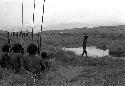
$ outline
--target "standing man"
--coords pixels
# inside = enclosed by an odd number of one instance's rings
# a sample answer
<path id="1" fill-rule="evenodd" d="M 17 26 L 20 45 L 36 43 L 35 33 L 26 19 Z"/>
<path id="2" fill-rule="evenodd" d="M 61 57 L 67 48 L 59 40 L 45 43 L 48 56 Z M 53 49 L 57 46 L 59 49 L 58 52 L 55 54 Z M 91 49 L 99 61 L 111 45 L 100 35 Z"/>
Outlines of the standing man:
<path id="1" fill-rule="evenodd" d="M 84 36 L 83 45 L 83 49 L 82 58 L 84 54 L 84 52 L 87 57 L 86 45 L 88 36 Z"/>

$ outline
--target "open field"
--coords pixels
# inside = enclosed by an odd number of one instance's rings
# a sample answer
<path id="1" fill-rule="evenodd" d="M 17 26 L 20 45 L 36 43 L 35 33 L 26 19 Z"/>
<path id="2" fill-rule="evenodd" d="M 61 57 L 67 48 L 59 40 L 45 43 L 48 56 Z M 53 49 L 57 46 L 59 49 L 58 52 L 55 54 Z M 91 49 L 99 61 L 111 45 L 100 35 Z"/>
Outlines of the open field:
<path id="1" fill-rule="evenodd" d="M 112 54 L 112 55 L 117 56 L 123 57 L 125 54 L 125 47 L 124 49 L 125 45 L 125 37 L 123 38 L 116 38 L 115 40 L 110 37 L 108 38 L 109 37 L 105 38 L 101 38 L 100 36 L 94 36 L 94 38 L 91 34 L 88 39 L 87 46 L 96 46 L 96 47 L 104 50 L 109 49 Z M 82 47 L 82 43 L 84 35 L 77 35 L 71 36 L 63 35 L 65 36 L 61 35 L 41 35 L 43 36 L 42 41 L 43 39 L 43 43 L 57 47 L 56 46 L 62 47 L 73 48 L 75 48 Z"/>
<path id="2" fill-rule="evenodd" d="M 75 65 L 68 62 L 62 62 L 61 64 L 60 60 L 56 60 L 50 70 L 46 73 L 40 75 L 39 78 L 40 79 L 36 79 L 35 84 L 37 86 L 124 86 L 125 84 L 125 61 L 118 59 L 107 58 L 109 57 L 106 58 L 98 59 L 89 58 L 84 60 L 79 58 L 79 61 L 77 58 L 77 62 L 75 59 L 76 64 Z M 10 70 L 2 69 L 0 67 L 0 72 L 1 76 L 0 85 L 3 86 L 10 86 L 8 85 L 17 86 L 34 86 L 33 75 L 29 73 L 24 72 L 24 71 L 19 74 L 14 74 L 14 72 Z M 62 57 L 60 58 L 65 59 L 67 58 L 62 58 Z M 71 59 L 67 59 L 70 60 L 71 62 Z"/>
<path id="3" fill-rule="evenodd" d="M 125 84 L 125 62 L 124 58 L 125 48 L 124 50 L 125 45 L 124 36 L 120 38 L 115 36 L 119 36 L 117 32 L 116 35 L 111 35 L 113 36 L 108 35 L 107 37 L 103 36 L 97 36 L 89 35 L 87 46 L 96 46 L 99 48 L 104 49 L 108 49 L 113 52 L 113 54 L 120 56 L 122 58 L 117 58 L 106 56 L 107 57 L 98 58 L 86 57 L 82 58 L 79 56 L 75 55 L 75 53 L 68 51 L 67 52 L 61 49 L 63 47 L 81 47 L 82 45 L 83 35 L 57 35 L 42 35 L 42 46 L 41 51 L 47 51 L 52 52 L 52 53 L 55 58 L 52 63 L 52 65 L 49 71 L 40 75 L 39 79 L 35 79 L 35 83 L 34 83 L 34 79 L 31 77 L 34 76 L 30 73 L 28 73 L 22 69 L 22 70 L 21 74 L 15 74 L 13 71 L 0 68 L 0 86 L 34 86 L 34 84 L 36 84 L 36 86 L 124 86 Z M 26 48 L 28 44 L 33 43 L 37 44 L 37 37 L 34 37 L 34 41 L 30 38 L 24 38 L 22 43 L 25 49 L 25 54 L 26 52 Z M 0 38 L 0 47 L 5 44 L 7 40 L 5 35 L 1 35 Z M 14 37 L 12 37 L 12 43 L 19 42 L 20 42 L 20 38 Z"/>

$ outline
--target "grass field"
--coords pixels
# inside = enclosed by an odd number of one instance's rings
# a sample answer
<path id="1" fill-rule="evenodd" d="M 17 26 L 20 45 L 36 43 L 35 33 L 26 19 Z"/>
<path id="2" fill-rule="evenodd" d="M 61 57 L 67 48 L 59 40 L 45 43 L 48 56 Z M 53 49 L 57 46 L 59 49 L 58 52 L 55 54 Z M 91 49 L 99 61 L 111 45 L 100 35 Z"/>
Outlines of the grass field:
<path id="1" fill-rule="evenodd" d="M 124 58 L 105 57 L 99 58 L 94 58 L 90 57 L 86 58 L 87 57 L 81 58 L 82 57 L 76 55 L 72 52 L 68 51 L 68 52 L 62 50 L 61 48 L 64 47 L 81 47 L 82 45 L 83 36 L 78 35 L 72 36 L 49 35 L 48 35 L 42 35 L 42 47 L 41 51 L 48 51 L 52 53 L 54 57 L 56 57 L 54 61 L 53 59 L 52 65 L 49 71 L 40 75 L 39 78 L 40 79 L 35 79 L 35 84 L 34 82 L 33 75 L 23 70 L 22 69 L 21 74 L 15 74 L 13 71 L 1 68 L 0 69 L 0 86 L 34 86 L 34 84 L 37 86 L 124 86 L 125 84 L 125 60 L 123 60 Z M 119 53 L 124 56 L 124 50 L 125 42 L 123 39 L 125 38 L 119 39 L 114 39 L 97 37 L 89 36 L 88 42 L 87 45 L 90 46 L 96 46 L 102 49 L 107 49 L 114 51 L 116 54 Z M 33 41 L 31 38 L 24 38 L 23 46 L 24 46 L 26 53 L 26 48 L 28 44 L 33 43 L 37 44 L 37 37 L 36 39 L 35 37 Z M 0 46 L 1 48 L 7 41 L 6 36 L 0 36 L 1 41 L 0 42 L 1 43 Z M 20 41 L 20 38 L 14 37 L 12 39 L 12 43 Z M 116 52 L 120 50 L 122 51 L 118 52 Z"/>
<path id="2" fill-rule="evenodd" d="M 109 49 L 111 55 L 119 57 L 121 57 L 125 56 L 125 37 L 117 38 L 118 37 L 114 35 L 114 36 L 103 37 L 96 35 L 98 36 L 89 35 L 88 42 L 87 41 L 87 46 L 96 46 L 96 47 L 104 50 Z M 52 45 L 53 46 L 58 47 L 56 46 L 63 47 L 67 47 L 71 48 L 82 47 L 82 43 L 84 35 L 70 35 L 72 36 L 68 35 L 42 35 L 42 39 L 44 44 Z"/>

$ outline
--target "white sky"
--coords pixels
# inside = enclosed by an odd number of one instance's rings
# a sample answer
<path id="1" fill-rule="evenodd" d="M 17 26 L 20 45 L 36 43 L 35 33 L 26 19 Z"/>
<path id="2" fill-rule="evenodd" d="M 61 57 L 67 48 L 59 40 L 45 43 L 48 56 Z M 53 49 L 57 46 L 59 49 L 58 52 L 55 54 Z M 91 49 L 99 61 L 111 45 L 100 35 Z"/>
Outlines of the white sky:
<path id="1" fill-rule="evenodd" d="M 45 25 L 51 24 L 64 23 L 69 23 L 74 22 L 83 23 L 91 25 L 104 25 L 109 24 L 107 25 L 114 24 L 125 24 L 125 0 L 46 0 L 45 7 L 45 16 L 44 14 L 45 21 Z M 0 0 L 0 25 L 21 25 L 21 1 L 23 0 Z M 33 5 L 33 1 L 35 0 L 24 0 L 24 24 L 27 25 L 32 25 L 32 21 Z M 43 0 L 36 0 L 36 7 L 35 20 L 35 24 L 40 24 L 41 22 L 42 8 Z"/>

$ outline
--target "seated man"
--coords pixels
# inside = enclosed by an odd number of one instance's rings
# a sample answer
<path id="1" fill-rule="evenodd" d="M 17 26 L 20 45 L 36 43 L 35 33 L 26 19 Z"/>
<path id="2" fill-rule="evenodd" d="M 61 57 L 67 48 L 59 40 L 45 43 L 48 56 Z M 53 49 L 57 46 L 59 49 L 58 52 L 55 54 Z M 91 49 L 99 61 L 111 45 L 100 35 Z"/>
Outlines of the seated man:
<path id="1" fill-rule="evenodd" d="M 26 70 L 33 73 L 34 74 L 38 74 L 42 71 L 45 70 L 45 67 L 42 60 L 40 56 L 37 55 L 38 49 L 36 45 L 32 44 L 30 44 L 27 49 L 28 54 L 24 56 L 23 61 L 23 65 Z"/>
<path id="2" fill-rule="evenodd" d="M 41 55 L 42 59 L 44 63 L 46 71 L 47 69 L 48 71 L 51 65 L 50 59 L 47 54 L 47 52 L 42 52 Z"/>
<path id="3" fill-rule="evenodd" d="M 22 48 L 22 45 L 20 44 L 15 44 L 12 48 L 11 50 L 13 51 L 9 54 L 9 64 L 12 70 L 13 69 L 16 70 L 14 71 L 18 73 L 20 70 L 21 69 L 23 56 L 21 52 Z"/>
<path id="4" fill-rule="evenodd" d="M 9 58 L 9 47 L 11 46 L 8 45 L 4 45 L 2 48 L 2 52 L 0 58 L 1 56 L 0 60 L 0 63 L 1 67 L 8 67 L 9 63 L 8 64 Z"/>

